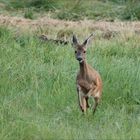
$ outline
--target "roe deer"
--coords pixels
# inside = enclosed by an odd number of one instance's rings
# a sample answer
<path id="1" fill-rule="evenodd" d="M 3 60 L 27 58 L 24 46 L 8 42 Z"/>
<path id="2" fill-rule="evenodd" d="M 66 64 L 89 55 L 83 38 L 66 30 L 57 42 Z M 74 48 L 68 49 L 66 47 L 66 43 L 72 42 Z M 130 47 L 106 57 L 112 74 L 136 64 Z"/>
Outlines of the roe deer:
<path id="1" fill-rule="evenodd" d="M 75 35 L 73 35 L 72 44 L 75 50 L 75 56 L 78 61 L 79 61 L 80 69 L 77 75 L 76 81 L 78 96 L 79 104 L 82 111 L 84 114 L 89 106 L 88 101 L 89 97 L 93 97 L 95 101 L 95 105 L 93 107 L 93 114 L 96 110 L 96 108 L 101 98 L 102 90 L 102 81 L 100 76 L 99 73 L 88 64 L 87 64 L 86 60 L 86 56 L 87 44 L 89 40 L 93 35 L 92 33 L 82 44 L 79 44 Z"/>

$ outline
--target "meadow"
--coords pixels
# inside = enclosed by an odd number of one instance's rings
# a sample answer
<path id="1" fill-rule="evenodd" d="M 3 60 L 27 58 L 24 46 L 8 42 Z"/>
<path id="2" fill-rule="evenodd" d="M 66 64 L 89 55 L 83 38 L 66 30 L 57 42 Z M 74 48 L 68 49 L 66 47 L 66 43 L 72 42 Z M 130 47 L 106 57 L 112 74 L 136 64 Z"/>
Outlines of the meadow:
<path id="1" fill-rule="evenodd" d="M 35 34 L 28 31 L 18 34 L 15 28 L 9 28 L 5 26 L 1 26 L 0 29 L 0 140 L 35 140 L 66 139 L 82 140 L 87 139 L 102 139 L 100 140 L 114 139 L 131 140 L 140 138 L 140 85 L 139 87 L 140 79 L 140 36 L 134 33 L 129 34 L 127 33 L 117 34 L 116 36 L 109 39 L 105 39 L 101 37 L 95 37 L 89 45 L 87 56 L 87 62 L 96 69 L 98 70 L 101 75 L 103 82 L 103 93 L 102 100 L 94 116 L 92 112 L 90 108 L 85 116 L 82 114 L 79 108 L 77 98 L 75 79 L 79 66 L 78 62 L 74 59 L 74 51 L 70 44 L 65 46 L 60 44 L 49 43 L 39 40 Z M 83 31 L 78 33 L 82 40 L 82 37 L 80 35 Z M 91 99 L 89 103 L 93 103 Z"/>
<path id="2" fill-rule="evenodd" d="M 6 0 L 0 0 L 0 140 L 62 140 L 83 140 L 87 139 L 108 140 L 136 140 L 140 139 L 140 60 L 140 21 L 140 5 L 138 0 L 78 0 L 72 2 L 67 0 Z M 75 81 L 77 73 L 79 69 L 79 65 L 74 55 L 74 51 L 71 45 L 71 39 L 74 32 L 81 42 L 91 33 L 95 33 L 95 37 L 90 41 L 87 53 L 87 62 L 99 72 L 102 78 L 103 84 L 103 94 L 101 102 L 97 109 L 96 113 L 93 115 L 91 107 L 84 116 L 79 108 Z M 59 39 L 69 41 L 69 45 L 58 44 L 40 40 L 38 36 L 45 34 L 50 39 Z M 94 101 L 90 99 L 91 106 Z"/>

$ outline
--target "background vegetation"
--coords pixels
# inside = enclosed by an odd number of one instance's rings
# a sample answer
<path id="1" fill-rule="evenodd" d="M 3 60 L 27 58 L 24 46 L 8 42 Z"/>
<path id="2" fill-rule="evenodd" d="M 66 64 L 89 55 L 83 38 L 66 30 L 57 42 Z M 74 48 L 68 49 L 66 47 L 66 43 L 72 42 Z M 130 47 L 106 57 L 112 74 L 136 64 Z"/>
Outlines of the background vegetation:
<path id="1" fill-rule="evenodd" d="M 6 0 L 0 0 L 0 2 L 4 3 L 5 5 L 5 9 L 8 10 L 13 11 L 18 9 L 19 10 L 23 10 L 25 14 L 25 18 L 32 18 L 30 19 L 36 18 L 35 13 L 46 11 L 50 11 L 51 17 L 60 19 L 71 20 L 78 20 L 88 18 L 86 19 L 105 20 L 113 21 L 118 19 L 121 20 L 139 20 L 140 18 L 140 4 L 139 0 L 85 0 L 70 0 L 72 1 L 64 0 L 21 0 L 23 1 L 15 0 L 10 0 L 4 1 Z"/>

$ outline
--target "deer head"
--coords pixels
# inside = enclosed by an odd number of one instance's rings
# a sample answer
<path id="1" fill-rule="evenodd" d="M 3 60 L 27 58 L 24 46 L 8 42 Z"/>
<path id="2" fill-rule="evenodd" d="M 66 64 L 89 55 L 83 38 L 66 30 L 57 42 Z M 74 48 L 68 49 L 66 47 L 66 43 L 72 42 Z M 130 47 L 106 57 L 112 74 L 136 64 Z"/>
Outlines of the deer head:
<path id="1" fill-rule="evenodd" d="M 87 45 L 90 39 L 93 35 L 92 33 L 82 44 L 79 44 L 79 43 L 75 35 L 73 35 L 72 42 L 72 46 L 74 47 L 75 51 L 75 55 L 76 59 L 80 62 L 78 63 L 83 63 L 81 62 L 85 61 L 86 55 Z"/>

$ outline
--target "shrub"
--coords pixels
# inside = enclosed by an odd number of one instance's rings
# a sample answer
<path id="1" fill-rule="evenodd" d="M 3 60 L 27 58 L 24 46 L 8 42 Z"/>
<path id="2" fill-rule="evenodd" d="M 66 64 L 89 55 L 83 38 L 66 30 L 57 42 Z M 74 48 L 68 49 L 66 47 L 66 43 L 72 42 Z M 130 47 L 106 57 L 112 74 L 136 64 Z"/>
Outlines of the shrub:
<path id="1" fill-rule="evenodd" d="M 55 0 L 31 0 L 28 5 L 30 7 L 41 8 L 48 11 L 49 10 L 53 10 L 57 7 L 57 3 L 55 2 L 53 1 Z"/>
<path id="2" fill-rule="evenodd" d="M 129 0 L 126 5 L 126 6 L 122 15 L 122 18 L 128 20 L 139 20 L 140 18 L 140 4 L 138 0 L 132 0 L 134 1 Z"/>
<path id="3" fill-rule="evenodd" d="M 30 19 L 34 19 L 34 17 L 32 9 L 27 9 L 26 11 L 25 9 L 24 17 Z"/>
<path id="4" fill-rule="evenodd" d="M 53 2 L 56 0 L 21 0 L 23 1 L 15 0 L 10 0 L 7 2 L 8 1 L 3 1 L 6 5 L 8 8 L 13 8 L 17 9 L 24 8 L 29 8 L 33 7 L 37 8 L 41 8 L 48 11 L 48 10 L 52 10 L 55 9 L 56 5 L 57 7 L 57 2 Z"/>

